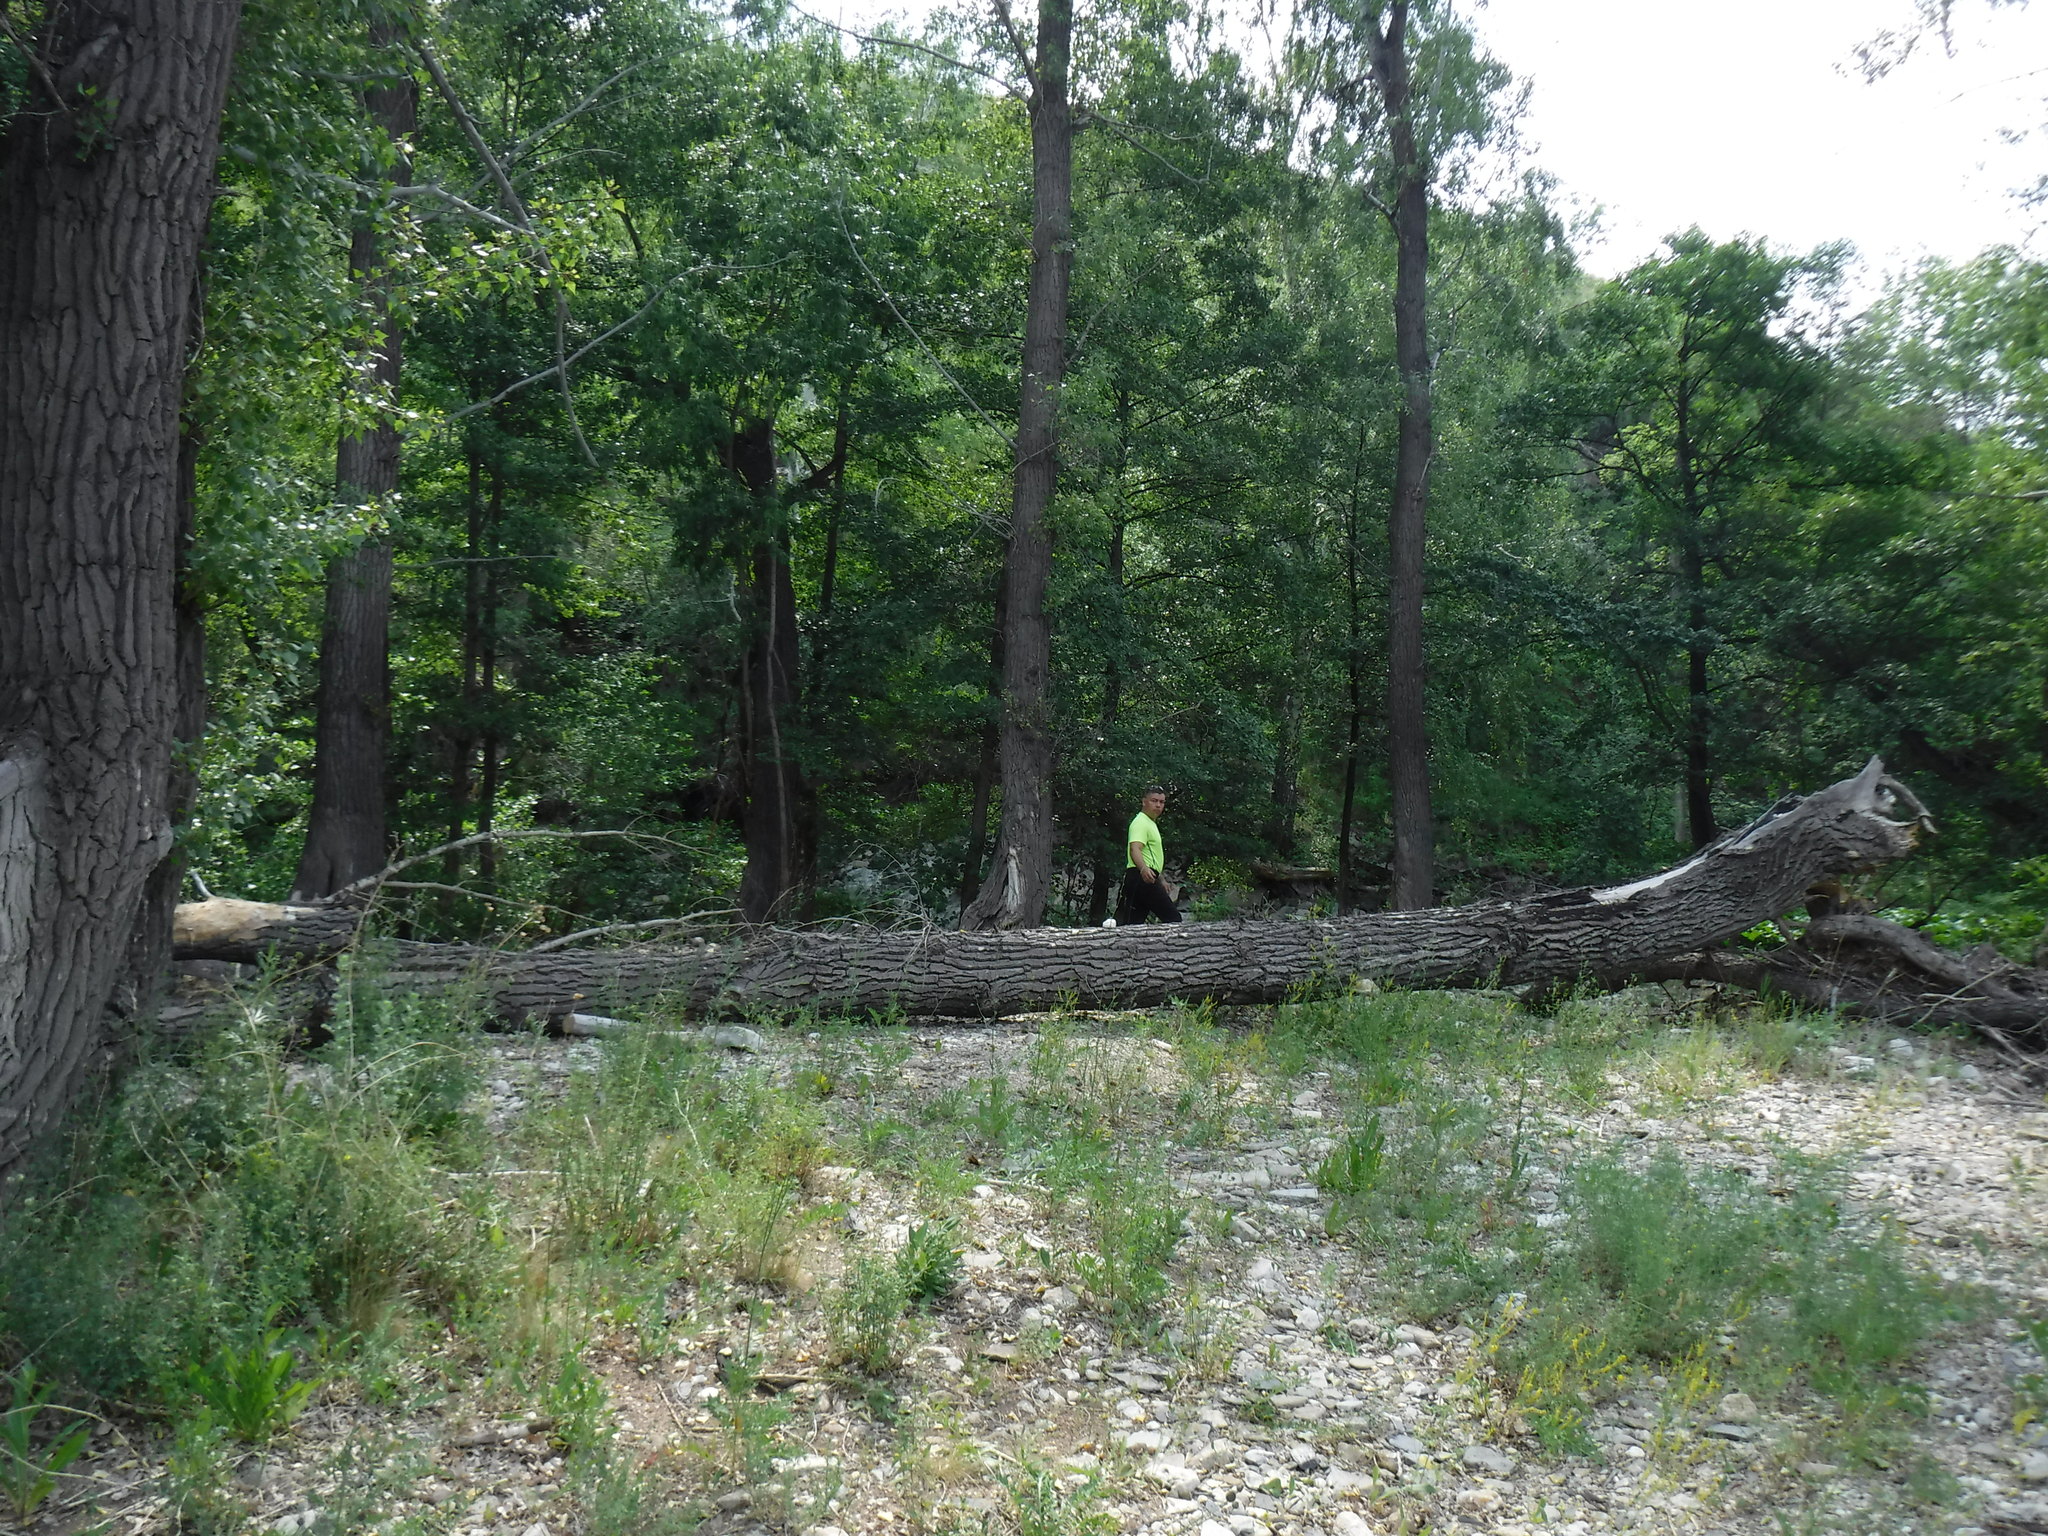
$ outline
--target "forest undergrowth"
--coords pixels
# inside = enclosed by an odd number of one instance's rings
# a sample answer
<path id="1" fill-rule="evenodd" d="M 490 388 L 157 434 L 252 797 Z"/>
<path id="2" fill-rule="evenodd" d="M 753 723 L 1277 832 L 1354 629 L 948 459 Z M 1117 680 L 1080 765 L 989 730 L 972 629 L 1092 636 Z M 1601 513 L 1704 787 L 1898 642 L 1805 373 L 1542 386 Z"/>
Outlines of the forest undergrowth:
<path id="1" fill-rule="evenodd" d="M 392 999 L 359 978 L 343 988 L 328 1038 L 310 1045 L 259 985 L 226 999 L 209 1028 L 154 1050 L 17 1196 L 0 1248 L 1 1452 L 11 1516 L 26 1530 L 665 1531 L 1195 1532 L 1213 1514 L 1292 1532 L 1590 1529 L 1941 1530 L 1992 1493 L 1934 1436 L 1930 1359 L 2009 1342 L 2031 1303 L 1999 1289 L 2036 1252 L 2034 1229 L 1933 1237 L 1858 1183 L 1865 1148 L 1888 1112 L 1981 1093 L 1955 1041 L 1875 1042 L 1842 1020 L 1660 989 L 1651 1006 L 1584 997 L 1539 1017 L 1504 994 L 1350 993 L 1267 1010 L 1055 1013 L 977 1030 L 896 1019 L 755 1018 L 760 1051 L 731 1052 L 657 1009 L 603 1043 L 485 1035 L 462 1004 Z M 1832 1145 L 1742 1120 L 1743 1096 L 1798 1085 L 1855 1099 Z M 1996 1434 L 2022 1449 L 2047 1398 L 2048 1365 L 2022 1344 L 1996 1386 Z M 2016 1152 L 2005 1188 L 2030 1199 L 2032 1166 Z"/>

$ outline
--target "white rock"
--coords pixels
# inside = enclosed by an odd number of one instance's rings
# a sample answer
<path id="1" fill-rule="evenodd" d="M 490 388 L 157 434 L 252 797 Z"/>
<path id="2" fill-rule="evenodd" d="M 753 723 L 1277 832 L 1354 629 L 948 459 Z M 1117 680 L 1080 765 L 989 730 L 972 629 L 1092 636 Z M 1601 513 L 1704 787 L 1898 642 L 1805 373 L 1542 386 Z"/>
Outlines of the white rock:
<path id="1" fill-rule="evenodd" d="M 2016 1459 L 2016 1474 L 2022 1481 L 2035 1482 L 2048 1481 L 2048 1453 L 2041 1450 L 2031 1450 Z"/>
<path id="2" fill-rule="evenodd" d="M 1741 1425 L 1752 1425 L 1758 1422 L 1760 1415 L 1759 1407 L 1748 1394 L 1738 1391 L 1725 1395 L 1719 1405 L 1719 1417 L 1730 1424 Z"/>
<path id="3" fill-rule="evenodd" d="M 294 1536 L 298 1533 L 314 1531 L 326 1521 L 325 1512 L 319 1509 L 309 1509 L 285 1515 L 270 1528 L 283 1536 Z"/>
<path id="4" fill-rule="evenodd" d="M 766 1049 L 766 1039 L 755 1030 L 739 1025 L 721 1025 L 702 1030 L 699 1037 L 710 1044 L 748 1053 L 759 1053 Z"/>
<path id="5" fill-rule="evenodd" d="M 626 1021 L 612 1017 L 592 1014 L 571 1013 L 561 1017 L 560 1025 L 563 1035 L 580 1038 L 595 1038 L 616 1036 L 628 1033 L 632 1026 Z M 507 1082 L 504 1092 L 510 1093 L 511 1085 Z"/>
<path id="6" fill-rule="evenodd" d="M 1345 1510 L 1338 1513 L 1332 1521 L 1332 1530 L 1339 1536 L 1377 1536 L 1374 1528 L 1360 1515 L 1353 1511 Z"/>
<path id="7" fill-rule="evenodd" d="M 1228 1528 L 1231 1536 L 1271 1536 L 1271 1528 L 1264 1522 L 1247 1514 L 1234 1514 L 1229 1517 Z"/>

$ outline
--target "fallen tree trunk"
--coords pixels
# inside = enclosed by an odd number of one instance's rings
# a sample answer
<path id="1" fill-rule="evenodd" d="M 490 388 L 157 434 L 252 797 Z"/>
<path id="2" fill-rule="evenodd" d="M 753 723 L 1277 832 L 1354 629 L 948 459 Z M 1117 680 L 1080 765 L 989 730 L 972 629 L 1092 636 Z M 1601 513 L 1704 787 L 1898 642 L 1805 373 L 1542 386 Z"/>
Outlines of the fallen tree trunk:
<path id="1" fill-rule="evenodd" d="M 825 1011 L 900 1009 L 913 1015 L 986 1016 L 1053 1006 L 1143 1006 L 1178 1000 L 1270 1003 L 1321 985 L 1365 978 L 1406 986 L 1509 985 L 1619 976 L 1689 976 L 1747 984 L 1752 957 L 1711 947 L 1801 905 L 1814 883 L 1902 858 L 1926 819 L 1917 801 L 1873 760 L 1861 774 L 1806 798 L 1790 797 L 1668 872 L 1619 886 L 1580 889 L 1525 899 L 1322 921 L 1265 920 L 1144 927 L 986 932 L 767 932 L 744 943 L 535 953 L 457 945 L 404 944 L 388 954 L 389 985 L 419 992 L 478 986 L 508 1015 L 532 1018 L 629 1007 L 659 999 L 690 1013 L 807 1006 Z M 213 901 L 179 909 L 178 956 L 248 960 L 267 949 L 314 956 L 351 941 L 360 915 L 344 907 L 289 908 Z M 2044 1010 L 2029 1012 L 2025 987 L 1993 979 L 1972 981 L 1991 1028 L 2033 1028 Z M 1829 964 L 1850 971 L 1849 946 L 1870 943 L 1871 919 L 1828 918 L 1813 924 L 1814 942 L 1836 946 Z M 1919 940 L 1930 954 L 1918 974 L 1936 977 L 1935 964 L 1970 965 Z M 1779 988 L 1825 1007 L 1811 982 Z M 1834 1001 L 1856 1007 L 1866 997 L 1843 982 Z M 1982 989 L 2002 985 L 2015 1004 Z"/>

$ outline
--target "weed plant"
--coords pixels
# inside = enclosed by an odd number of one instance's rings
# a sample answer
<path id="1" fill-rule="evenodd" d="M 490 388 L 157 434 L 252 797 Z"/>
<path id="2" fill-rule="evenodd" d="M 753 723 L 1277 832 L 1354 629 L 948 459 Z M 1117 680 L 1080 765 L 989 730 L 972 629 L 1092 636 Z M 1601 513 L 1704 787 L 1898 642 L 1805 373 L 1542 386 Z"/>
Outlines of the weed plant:
<path id="1" fill-rule="evenodd" d="M 1084 1188 L 1085 1228 L 1093 1248 L 1075 1255 L 1075 1275 L 1099 1300 L 1120 1332 L 1139 1335 L 1154 1330 L 1159 1322 L 1159 1308 L 1173 1288 L 1168 1269 L 1181 1236 L 1184 1213 L 1170 1198 L 1171 1187 L 1161 1168 L 1133 1160 L 1101 1164 Z"/>
<path id="2" fill-rule="evenodd" d="M 284 1428 L 300 1412 L 320 1384 L 314 1380 L 291 1381 L 296 1362 L 293 1353 L 283 1346 L 284 1330 L 272 1328 L 243 1348 L 224 1347 L 209 1361 L 188 1366 L 186 1381 L 211 1415 L 243 1443 L 259 1444 Z"/>
<path id="3" fill-rule="evenodd" d="M 1101 1487 L 1092 1477 L 1072 1486 L 1063 1481 L 1055 1470 L 1028 1456 L 1012 1471 L 997 1474 L 997 1480 L 1007 1497 L 1017 1536 L 1113 1536 L 1118 1523 L 1101 1505 Z"/>
<path id="4" fill-rule="evenodd" d="M 910 1230 L 905 1245 L 898 1253 L 896 1263 L 908 1304 L 928 1307 L 943 1300 L 956 1290 L 960 1282 L 962 1246 L 958 1223 L 952 1219 L 919 1223 Z"/>
<path id="5" fill-rule="evenodd" d="M 830 1354 L 833 1361 L 871 1378 L 885 1377 L 899 1369 L 908 1355 L 909 1333 L 904 1320 L 912 1297 L 899 1265 L 868 1254 L 855 1259 L 825 1305 Z"/>
<path id="6" fill-rule="evenodd" d="M 25 1363 L 5 1376 L 11 1405 L 0 1413 L 0 1489 L 17 1521 L 25 1526 L 56 1487 L 64 1471 L 82 1453 L 93 1431 L 91 1421 L 77 1423 L 78 1412 L 50 1402 L 51 1386 L 38 1382 L 33 1364 Z M 46 1443 L 38 1444 L 37 1420 L 45 1415 L 64 1417 Z"/>

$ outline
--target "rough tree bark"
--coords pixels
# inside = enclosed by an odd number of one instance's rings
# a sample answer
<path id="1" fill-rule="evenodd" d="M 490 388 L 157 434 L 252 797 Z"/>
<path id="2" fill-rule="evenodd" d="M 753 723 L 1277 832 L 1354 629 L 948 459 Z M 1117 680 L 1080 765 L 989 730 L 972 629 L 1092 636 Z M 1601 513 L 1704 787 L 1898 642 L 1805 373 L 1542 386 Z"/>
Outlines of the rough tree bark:
<path id="1" fill-rule="evenodd" d="M 296 901 L 325 895 L 383 867 L 386 857 L 385 774 L 389 735 L 389 632 L 393 544 L 380 532 L 328 565 L 321 646 L 313 794 L 306 839 L 292 889 Z M 350 239 L 350 271 L 362 287 L 373 330 L 364 382 L 388 398 L 395 396 L 401 372 L 401 332 L 389 318 L 390 278 L 377 223 L 383 210 L 364 207 Z M 370 428 L 341 438 L 337 452 L 337 490 L 343 501 L 384 510 L 398 489 L 401 449 L 395 418 L 381 410 Z M 417 119 L 417 86 L 409 74 L 363 93 L 370 118 L 395 146 L 411 134 Z M 372 46 L 390 52 L 403 35 L 397 23 L 381 19 L 371 25 Z M 410 169 L 401 153 L 384 174 L 389 185 L 405 185 Z"/>
<path id="2" fill-rule="evenodd" d="M 796 724 L 800 664 L 794 588 L 786 535 L 775 526 L 775 443 L 773 422 L 756 418 L 743 424 L 730 441 L 731 466 L 755 500 L 762 528 L 751 553 L 751 635 L 742 670 L 740 758 L 747 860 L 739 894 L 740 911 L 748 923 L 802 917 L 815 872 L 815 812 L 790 735 Z"/>
<path id="3" fill-rule="evenodd" d="M 0 1171 L 13 1164 L 61 1110 L 102 1038 L 103 1014 L 124 967 L 151 873 L 169 851 L 172 747 L 180 694 L 176 616 L 178 428 L 200 249 L 207 222 L 225 91 L 240 11 L 238 0 L 79 0 L 45 8 L 35 92 L 0 140 Z"/>
<path id="4" fill-rule="evenodd" d="M 903 1009 L 913 1014 L 979 1016 L 1054 1006 L 1143 1006 L 1178 1000 L 1277 1002 L 1305 987 L 1362 977 L 1409 986 L 1502 985 L 1711 973 L 1720 964 L 1735 981 L 1746 956 L 1708 948 L 1803 904 L 1817 882 L 1903 857 L 1923 819 L 1919 804 L 1873 760 L 1861 774 L 1804 799 L 1792 797 L 1672 870 L 1629 884 L 1506 901 L 1314 922 L 1276 920 L 1132 928 L 980 933 L 782 933 L 742 945 L 526 954 L 457 946 L 405 945 L 391 954 L 386 984 L 409 991 L 475 985 L 509 1016 L 536 1017 L 621 1008 L 653 1000 L 701 1013 L 750 1008 Z M 251 960 L 268 948 L 316 956 L 348 940 L 356 915 L 333 908 L 297 909 L 213 900 L 179 909 L 181 957 Z M 1983 991 L 1992 1025 L 2037 1031 L 2048 1021 L 2048 975 L 1991 977 L 2004 995 Z M 1960 1017 L 1929 1006 L 1944 999 L 1900 982 L 1890 994 L 1901 1009 L 1916 997 L 1921 1018 Z M 1814 924 L 1822 943 L 1847 944 L 1862 931 L 1832 917 Z M 1928 970 L 1946 994 L 1959 992 L 1938 963 L 1959 963 L 1935 950 Z"/>
<path id="5" fill-rule="evenodd" d="M 1432 365 L 1427 339 L 1429 168 L 1422 158 L 1415 131 L 1407 33 L 1408 0 L 1394 0 L 1383 31 L 1374 21 L 1370 68 L 1387 116 L 1394 191 L 1388 214 L 1396 239 L 1394 318 L 1396 360 L 1402 387 L 1395 480 L 1389 520 L 1389 585 L 1387 713 L 1389 780 L 1393 822 L 1392 905 L 1397 911 L 1427 908 L 1433 900 L 1433 832 L 1428 757 L 1423 620 L 1428 483 L 1433 452 Z"/>
<path id="6" fill-rule="evenodd" d="M 1050 533 L 1045 519 L 1057 485 L 1057 406 L 1064 369 L 1071 258 L 1071 160 L 1073 125 L 1068 90 L 1072 0 L 1040 0 L 1030 103 L 1033 151 L 1034 218 L 1010 534 L 1006 550 L 1000 765 L 1002 804 L 994 855 L 981 891 L 962 913 L 962 929 L 1032 929 L 1042 922 L 1050 881 L 1053 831 L 1050 798 L 1053 743 L 1049 714 L 1050 640 L 1045 600 L 1051 565 Z"/>

